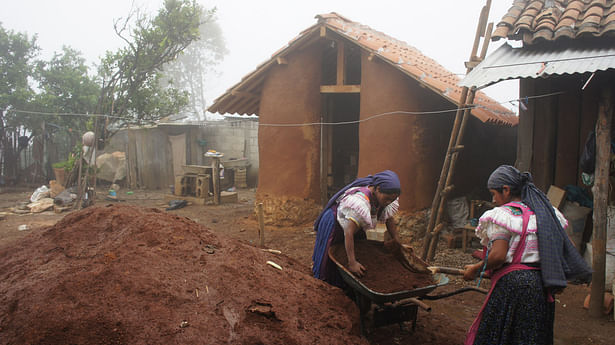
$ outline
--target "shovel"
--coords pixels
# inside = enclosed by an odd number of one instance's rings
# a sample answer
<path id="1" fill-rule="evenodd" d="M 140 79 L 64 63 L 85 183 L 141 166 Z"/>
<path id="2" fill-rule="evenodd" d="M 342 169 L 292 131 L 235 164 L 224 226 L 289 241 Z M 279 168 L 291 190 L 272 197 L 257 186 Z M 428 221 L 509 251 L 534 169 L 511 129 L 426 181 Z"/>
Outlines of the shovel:
<path id="1" fill-rule="evenodd" d="M 401 263 L 405 268 L 413 272 L 418 273 L 430 273 L 432 274 L 439 273 L 455 275 L 464 275 L 465 270 L 464 269 L 448 267 L 430 266 L 424 261 L 420 258 L 414 254 L 412 246 L 403 245 L 395 248 L 392 248 L 393 254 Z"/>
<path id="2" fill-rule="evenodd" d="M 394 257 L 402 264 L 402 266 L 411 271 L 417 273 L 430 273 L 428 266 L 428 264 L 413 253 L 413 248 L 409 246 L 404 245 L 398 246 L 393 246 L 389 248 L 392 252 Z"/>

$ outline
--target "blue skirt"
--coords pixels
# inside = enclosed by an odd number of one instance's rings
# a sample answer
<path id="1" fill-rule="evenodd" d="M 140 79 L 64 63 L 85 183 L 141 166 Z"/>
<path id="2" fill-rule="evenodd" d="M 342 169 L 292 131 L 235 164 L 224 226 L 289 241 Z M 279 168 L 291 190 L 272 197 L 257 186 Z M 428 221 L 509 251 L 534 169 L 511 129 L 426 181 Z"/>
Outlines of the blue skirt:
<path id="1" fill-rule="evenodd" d="M 323 214 L 316 229 L 317 234 L 312 258 L 313 264 L 312 270 L 314 277 L 325 281 L 330 284 L 341 288 L 345 287 L 345 283 L 340 275 L 334 262 L 329 259 L 328 252 L 331 244 L 343 239 L 343 231 L 336 219 L 336 213 L 334 209 L 328 208 Z"/>

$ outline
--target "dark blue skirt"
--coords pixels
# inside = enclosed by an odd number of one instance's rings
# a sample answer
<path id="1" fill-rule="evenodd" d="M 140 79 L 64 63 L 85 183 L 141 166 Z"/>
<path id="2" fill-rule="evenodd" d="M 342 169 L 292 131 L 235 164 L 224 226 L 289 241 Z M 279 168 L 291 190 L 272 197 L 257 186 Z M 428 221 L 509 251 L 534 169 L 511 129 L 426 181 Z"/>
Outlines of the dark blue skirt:
<path id="1" fill-rule="evenodd" d="M 548 302 L 547 294 L 542 284 L 541 274 L 539 270 L 517 270 L 504 275 L 497 283 L 485 307 L 474 343 L 474 345 L 548 345 L 553 344 L 553 331 L 555 302 Z"/>
<path id="2" fill-rule="evenodd" d="M 343 237 L 343 231 L 336 219 L 336 209 L 330 208 L 324 212 L 316 229 L 317 234 L 315 242 L 312 260 L 313 264 L 312 270 L 314 277 L 325 281 L 330 284 L 342 288 L 346 286 L 335 264 L 328 256 L 328 252 L 331 244 L 339 242 Z"/>

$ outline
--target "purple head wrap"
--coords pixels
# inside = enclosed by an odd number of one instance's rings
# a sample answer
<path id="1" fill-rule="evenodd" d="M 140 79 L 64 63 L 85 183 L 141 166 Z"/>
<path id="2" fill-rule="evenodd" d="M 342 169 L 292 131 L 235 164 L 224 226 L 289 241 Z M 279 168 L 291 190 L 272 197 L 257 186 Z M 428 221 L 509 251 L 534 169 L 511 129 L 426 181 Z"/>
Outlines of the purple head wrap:
<path id="1" fill-rule="evenodd" d="M 386 170 L 372 175 L 368 175 L 367 177 L 359 178 L 344 187 L 334 195 L 330 199 L 314 223 L 314 228 L 316 229 L 321 218 L 324 212 L 333 205 L 340 196 L 347 190 L 353 187 L 366 186 L 378 186 L 384 193 L 391 192 L 399 194 L 401 193 L 401 186 L 399 178 L 397 174 L 390 170 Z"/>

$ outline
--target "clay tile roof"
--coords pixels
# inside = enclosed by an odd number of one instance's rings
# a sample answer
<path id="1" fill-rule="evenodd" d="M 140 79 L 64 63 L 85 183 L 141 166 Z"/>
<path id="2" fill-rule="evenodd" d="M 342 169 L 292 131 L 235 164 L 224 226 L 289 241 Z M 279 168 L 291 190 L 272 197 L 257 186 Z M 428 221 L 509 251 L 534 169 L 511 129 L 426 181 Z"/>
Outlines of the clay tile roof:
<path id="1" fill-rule="evenodd" d="M 440 95 L 454 104 L 458 105 L 461 97 L 462 87 L 457 86 L 461 79 L 432 59 L 422 54 L 419 50 L 405 42 L 396 39 L 362 24 L 355 22 L 335 13 L 329 13 L 316 16 L 318 23 L 302 32 L 284 47 L 273 54 L 272 58 L 262 64 L 253 72 L 218 98 L 208 110 L 214 112 L 250 112 L 256 114 L 258 110 L 258 102 L 248 103 L 247 107 L 241 100 L 233 99 L 234 96 L 244 94 L 248 91 L 252 94 L 260 94 L 260 90 L 264 73 L 276 60 L 310 39 L 313 35 L 319 35 L 321 27 L 325 27 L 332 32 L 353 43 L 387 63 L 434 92 Z M 475 96 L 474 109 L 470 112 L 483 122 L 489 122 L 515 126 L 518 122 L 518 117 L 512 112 L 487 96 L 482 92 L 478 91 Z"/>
<path id="2" fill-rule="evenodd" d="M 515 0 L 512 6 L 498 24 L 492 36 L 493 40 L 504 38 L 515 40 L 522 39 L 524 43 L 530 45 L 539 41 L 553 41 L 564 38 L 573 39 L 578 39 L 584 36 L 593 36 L 598 37 L 615 36 L 615 0 Z M 519 19 L 513 22 L 513 18 Z"/>

